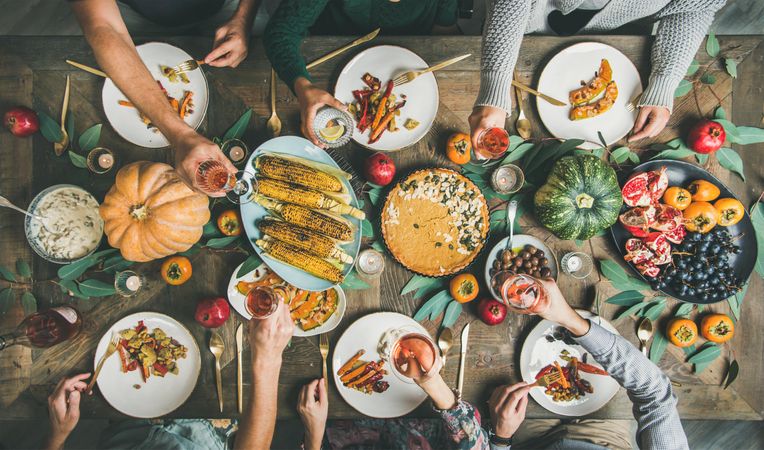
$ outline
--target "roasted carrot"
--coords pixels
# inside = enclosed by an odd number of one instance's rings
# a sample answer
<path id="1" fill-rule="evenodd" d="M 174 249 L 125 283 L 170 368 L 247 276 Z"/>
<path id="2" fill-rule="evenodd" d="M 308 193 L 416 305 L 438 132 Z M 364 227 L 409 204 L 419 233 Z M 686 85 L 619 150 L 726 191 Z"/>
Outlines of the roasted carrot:
<path id="1" fill-rule="evenodd" d="M 375 143 L 381 135 L 386 129 L 388 124 L 392 119 L 395 115 L 395 111 L 399 109 L 405 105 L 405 100 L 394 107 L 390 109 L 382 120 L 376 128 L 372 128 L 372 130 L 369 143 Z"/>
<path id="2" fill-rule="evenodd" d="M 561 379 L 559 381 L 562 386 L 563 389 L 567 389 L 569 388 L 569 384 L 560 366 L 557 361 L 556 362 L 555 360 L 554 365 L 557 370 L 559 374 Z"/>
<path id="3" fill-rule="evenodd" d="M 341 381 L 344 383 L 346 383 L 356 377 L 362 374 L 368 367 L 370 363 L 368 363 L 359 366 L 355 369 L 346 373 L 346 374 L 340 377 Z"/>
<path id="4" fill-rule="evenodd" d="M 367 373 L 353 381 L 352 381 L 345 385 L 348 387 L 354 387 L 359 386 L 365 381 L 375 375 L 379 371 L 375 368 L 371 368 Z"/>
<path id="5" fill-rule="evenodd" d="M 180 107 L 179 114 L 181 119 L 185 118 L 187 108 L 194 94 L 190 91 L 185 91 L 183 99 L 181 102 Z"/>
<path id="6" fill-rule="evenodd" d="M 361 349 L 337 371 L 337 375 L 341 376 L 346 372 L 352 368 L 356 361 L 358 361 L 363 354 L 365 353 L 365 349 Z"/>
<path id="7" fill-rule="evenodd" d="M 179 111 L 179 103 L 177 99 L 171 97 L 170 96 L 169 101 L 172 107 L 176 112 Z"/>
<path id="8" fill-rule="evenodd" d="M 377 128 L 380 122 L 385 116 L 385 112 L 387 109 L 387 102 L 389 98 L 392 91 L 393 85 L 393 81 L 389 80 L 385 92 L 383 96 L 380 100 L 378 104 L 377 110 L 371 126 L 373 130 Z"/>
<path id="9" fill-rule="evenodd" d="M 118 103 L 119 105 L 129 107 L 136 107 L 129 101 L 123 100 L 119 100 Z"/>

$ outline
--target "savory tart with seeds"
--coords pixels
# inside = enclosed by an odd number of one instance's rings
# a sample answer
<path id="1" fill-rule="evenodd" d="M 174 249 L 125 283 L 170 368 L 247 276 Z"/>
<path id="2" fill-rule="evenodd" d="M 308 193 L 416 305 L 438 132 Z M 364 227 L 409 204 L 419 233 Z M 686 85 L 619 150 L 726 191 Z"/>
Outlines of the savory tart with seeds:
<path id="1" fill-rule="evenodd" d="M 419 170 L 398 183 L 388 195 L 382 212 L 381 227 L 384 240 L 392 255 L 408 269 L 423 275 L 437 277 L 454 274 L 469 265 L 476 257 L 484 245 L 489 228 L 489 210 L 485 199 L 479 189 L 472 181 L 452 170 L 440 168 Z"/>

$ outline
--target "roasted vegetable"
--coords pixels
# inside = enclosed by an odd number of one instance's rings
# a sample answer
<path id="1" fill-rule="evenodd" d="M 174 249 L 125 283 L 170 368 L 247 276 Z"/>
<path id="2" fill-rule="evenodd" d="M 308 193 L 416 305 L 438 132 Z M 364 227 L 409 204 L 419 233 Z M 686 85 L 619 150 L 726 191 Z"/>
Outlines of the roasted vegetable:
<path id="1" fill-rule="evenodd" d="M 592 100 L 604 90 L 607 85 L 612 79 L 612 69 L 607 59 L 602 59 L 599 69 L 594 78 L 586 85 L 569 93 L 569 100 L 572 106 L 576 106 L 590 102 Z"/>
<path id="2" fill-rule="evenodd" d="M 353 237 L 353 227 L 351 223 L 345 219 L 339 216 L 314 210 L 297 205 L 286 203 L 281 203 L 259 195 L 255 197 L 255 201 L 271 211 L 276 213 L 283 219 L 288 222 L 320 233 L 331 238 L 344 242 L 349 242 Z"/>
<path id="3" fill-rule="evenodd" d="M 569 116 L 570 120 L 579 120 L 591 118 L 601 115 L 610 109 L 618 98 L 618 89 L 615 81 L 610 81 L 605 88 L 605 95 L 598 100 L 588 104 L 573 107 L 570 111 Z"/>
<path id="4" fill-rule="evenodd" d="M 366 217 L 364 212 L 347 204 L 342 203 L 318 191 L 300 187 L 283 181 L 266 178 L 262 178 L 258 180 L 258 189 L 260 194 L 277 200 L 308 207 L 322 209 L 335 212 L 342 214 L 347 214 L 362 220 Z"/>
<path id="5" fill-rule="evenodd" d="M 278 260 L 318 277 L 329 281 L 333 283 L 340 283 L 344 278 L 342 272 L 339 268 L 327 261 L 296 247 L 290 245 L 264 235 L 264 239 L 258 239 L 256 243 L 266 254 Z"/>
<path id="6" fill-rule="evenodd" d="M 300 320 L 299 324 L 302 329 L 306 331 L 313 329 L 324 324 L 337 309 L 337 301 L 338 297 L 335 289 L 330 289 L 321 293 L 320 292 L 321 300 L 317 308 L 313 309 L 308 316 Z"/>
<path id="7" fill-rule="evenodd" d="M 268 155 L 264 155 L 257 158 L 255 165 L 261 176 L 288 182 L 319 191 L 334 192 L 338 193 L 343 191 L 344 186 L 341 180 L 336 176 L 313 167 L 311 165 L 298 162 L 293 159 Z"/>
<path id="8" fill-rule="evenodd" d="M 258 227 L 261 232 L 286 243 L 305 250 L 322 258 L 333 258 L 341 261 L 344 263 L 353 263 L 353 258 L 345 252 L 336 246 L 335 241 L 327 237 L 308 229 L 297 226 L 280 220 L 272 219 L 265 219 L 258 223 Z"/>

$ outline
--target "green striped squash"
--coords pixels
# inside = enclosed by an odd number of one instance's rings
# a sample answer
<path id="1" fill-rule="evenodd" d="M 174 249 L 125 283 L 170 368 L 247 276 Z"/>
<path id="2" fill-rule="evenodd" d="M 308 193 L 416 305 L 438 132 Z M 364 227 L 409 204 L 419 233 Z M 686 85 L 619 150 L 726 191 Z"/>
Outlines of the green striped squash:
<path id="1" fill-rule="evenodd" d="M 615 171 L 600 159 L 592 155 L 579 155 L 561 158 L 554 165 L 546 183 L 535 193 L 534 200 L 537 219 L 558 237 L 565 240 L 577 239 L 585 241 L 616 222 L 622 205 L 622 197 Z"/>

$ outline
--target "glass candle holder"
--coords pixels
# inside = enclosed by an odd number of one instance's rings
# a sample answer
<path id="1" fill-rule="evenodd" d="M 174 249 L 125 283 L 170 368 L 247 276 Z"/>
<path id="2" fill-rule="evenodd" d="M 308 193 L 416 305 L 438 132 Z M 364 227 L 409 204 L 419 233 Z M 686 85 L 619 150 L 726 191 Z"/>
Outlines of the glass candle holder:
<path id="1" fill-rule="evenodd" d="M 579 279 L 584 279 L 590 275 L 594 266 L 592 258 L 588 254 L 581 252 L 569 252 L 564 255 L 561 260 L 561 267 L 564 272 L 574 278 Z"/>
<path id="2" fill-rule="evenodd" d="M 146 283 L 145 277 L 132 270 L 125 270 L 125 271 L 116 272 L 114 285 L 117 293 L 123 297 L 132 297 L 136 295 L 145 287 Z"/>
<path id="3" fill-rule="evenodd" d="M 234 165 L 238 166 L 245 163 L 249 154 L 248 146 L 242 141 L 238 139 L 229 139 L 221 144 L 221 151 L 232 161 Z"/>
<path id="4" fill-rule="evenodd" d="M 112 151 L 103 147 L 96 147 L 89 152 L 86 158 L 86 163 L 87 167 L 92 173 L 100 175 L 110 172 L 116 165 L 116 157 Z"/>
<path id="5" fill-rule="evenodd" d="M 513 164 L 506 164 L 496 168 L 491 177 L 491 186 L 498 194 L 509 194 L 514 193 L 520 190 L 524 183 L 524 174 L 520 167 Z"/>
<path id="6" fill-rule="evenodd" d="M 379 275 L 384 269 L 384 256 L 376 250 L 370 248 L 362 251 L 359 253 L 356 266 L 363 274 L 374 276 Z"/>

